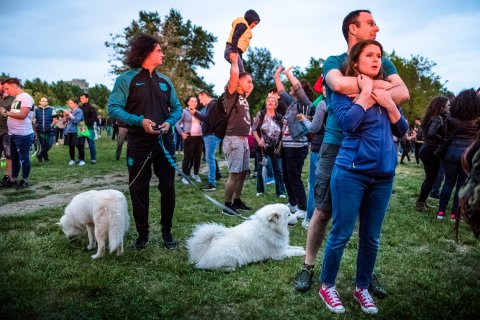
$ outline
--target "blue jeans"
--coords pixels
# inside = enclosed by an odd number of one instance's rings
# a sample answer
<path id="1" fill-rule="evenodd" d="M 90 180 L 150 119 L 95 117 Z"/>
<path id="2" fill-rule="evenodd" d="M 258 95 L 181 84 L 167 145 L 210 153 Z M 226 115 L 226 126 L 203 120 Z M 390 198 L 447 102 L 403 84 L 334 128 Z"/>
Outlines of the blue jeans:
<path id="1" fill-rule="evenodd" d="M 452 208 L 452 214 L 458 214 L 458 196 L 459 190 L 467 178 L 466 174 L 463 170 L 461 163 L 461 158 L 464 152 L 468 146 L 449 146 L 444 160 L 445 172 L 445 179 L 443 187 L 440 194 L 439 211 L 445 212 L 452 192 L 455 186 L 455 190 Z"/>
<path id="2" fill-rule="evenodd" d="M 335 166 L 331 176 L 332 210 L 332 228 L 325 247 L 321 276 L 321 282 L 327 285 L 334 285 L 345 246 L 350 239 L 358 216 L 359 216 L 359 240 L 357 258 L 357 266 L 355 283 L 360 288 L 368 288 L 372 275 L 379 247 L 379 240 L 384 217 L 386 213 L 393 186 L 393 177 L 378 180 L 361 173 L 354 173 Z"/>
<path id="3" fill-rule="evenodd" d="M 92 129 L 89 129 L 90 135 L 89 139 L 88 137 L 87 139 L 90 152 L 90 159 L 92 160 L 96 160 L 96 148 L 94 139 L 95 137 L 95 132 L 94 128 L 90 128 Z"/>
<path id="4" fill-rule="evenodd" d="M 314 192 L 316 180 L 316 176 L 315 174 L 319 157 L 319 152 L 313 152 L 313 150 L 310 154 L 310 164 L 308 181 L 308 185 L 307 208 L 307 215 L 306 219 L 310 220 L 313 214 L 315 206 L 314 203 Z"/>
<path id="5" fill-rule="evenodd" d="M 208 134 L 210 135 L 203 136 L 205 147 L 205 156 L 209 171 L 208 174 L 208 183 L 213 186 L 216 186 L 216 168 L 215 153 L 217 148 L 220 143 L 221 139 L 217 137 L 213 134 Z"/>
<path id="6" fill-rule="evenodd" d="M 10 135 L 10 146 L 12 165 L 12 178 L 18 178 L 19 173 L 21 167 L 22 171 L 22 177 L 24 180 L 28 180 L 31 169 L 31 166 L 29 156 L 29 151 L 34 139 L 34 134 L 33 133 L 24 136 L 16 135 Z"/>

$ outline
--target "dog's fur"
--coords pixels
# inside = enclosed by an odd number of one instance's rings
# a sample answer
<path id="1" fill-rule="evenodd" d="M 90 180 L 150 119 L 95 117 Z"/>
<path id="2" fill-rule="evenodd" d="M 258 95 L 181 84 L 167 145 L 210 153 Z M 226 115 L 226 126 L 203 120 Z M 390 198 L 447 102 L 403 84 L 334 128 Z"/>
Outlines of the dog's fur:
<path id="1" fill-rule="evenodd" d="M 87 248 L 89 250 L 94 249 L 97 243 L 98 247 L 97 253 L 91 257 L 94 259 L 104 256 L 106 240 L 108 233 L 109 249 L 111 254 L 115 249 L 118 255 L 123 254 L 123 244 L 124 236 L 129 227 L 128 205 L 124 194 L 116 190 L 91 190 L 77 195 L 73 198 L 66 208 L 64 214 L 61 218 L 59 224 L 67 237 L 83 234 L 87 230 L 89 241 Z"/>
<path id="2" fill-rule="evenodd" d="M 301 247 L 289 246 L 289 236 L 288 223 L 290 211 L 286 205 L 280 204 L 271 204 L 263 207 L 241 224 L 231 228 L 215 223 L 201 224 L 196 227 L 191 238 L 187 239 L 187 247 L 189 255 L 189 262 L 195 264 L 196 268 L 212 270 L 222 269 L 232 271 L 236 268 L 253 262 L 257 262 L 269 259 L 281 260 L 287 257 L 305 255 L 305 250 Z"/>

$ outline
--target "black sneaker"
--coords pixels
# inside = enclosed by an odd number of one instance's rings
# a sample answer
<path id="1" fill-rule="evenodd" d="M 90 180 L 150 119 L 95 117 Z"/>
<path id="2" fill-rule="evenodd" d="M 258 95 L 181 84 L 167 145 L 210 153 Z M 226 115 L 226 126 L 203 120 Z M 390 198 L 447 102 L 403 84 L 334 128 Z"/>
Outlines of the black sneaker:
<path id="1" fill-rule="evenodd" d="M 239 210 L 246 210 L 248 211 L 252 209 L 252 208 L 247 206 L 239 197 L 238 199 L 234 199 L 234 201 L 232 205 L 234 209 Z"/>
<path id="2" fill-rule="evenodd" d="M 4 176 L 0 182 L 0 186 L 3 187 L 7 187 L 10 180 L 8 175 L 4 175 Z"/>
<path id="3" fill-rule="evenodd" d="M 24 189 L 29 187 L 28 181 L 22 179 L 18 185 L 16 186 L 16 190 L 19 190 Z"/>
<path id="4" fill-rule="evenodd" d="M 225 206 L 231 210 L 231 211 L 224 209 L 223 208 L 223 213 L 230 215 L 238 215 L 239 213 L 233 206 L 231 203 L 225 203 Z M 234 213 L 230 212 L 233 211 Z"/>
<path id="5" fill-rule="evenodd" d="M 205 191 L 214 191 L 216 190 L 216 186 L 213 185 L 209 183 L 206 184 L 206 185 L 202 187 L 202 190 Z"/>
<path id="6" fill-rule="evenodd" d="M 137 250 L 143 250 L 149 243 L 149 242 L 148 238 L 144 238 L 138 237 L 134 245 Z"/>
<path id="7" fill-rule="evenodd" d="M 176 248 L 177 244 L 177 243 L 173 238 L 171 234 L 162 234 L 163 242 L 164 240 L 164 245 L 166 249 L 174 250 Z"/>
<path id="8" fill-rule="evenodd" d="M 375 274 L 374 275 L 373 273 L 371 282 L 370 282 L 368 290 L 369 290 L 371 294 L 380 299 L 383 299 L 387 297 L 388 295 L 387 291 L 386 290 L 380 283 L 378 279 Z"/>
<path id="9" fill-rule="evenodd" d="M 313 272 L 314 268 L 304 265 L 300 271 L 297 274 L 294 280 L 294 289 L 302 293 L 307 291 L 311 288 L 312 284 Z"/>

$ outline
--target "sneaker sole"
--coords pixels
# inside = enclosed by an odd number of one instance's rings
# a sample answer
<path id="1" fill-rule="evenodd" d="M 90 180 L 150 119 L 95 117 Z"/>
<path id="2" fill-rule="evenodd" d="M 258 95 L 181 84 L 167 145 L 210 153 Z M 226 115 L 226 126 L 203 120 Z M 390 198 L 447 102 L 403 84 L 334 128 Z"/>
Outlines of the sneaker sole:
<path id="1" fill-rule="evenodd" d="M 355 295 L 353 296 L 356 301 L 360 304 L 361 308 L 361 310 L 365 313 L 374 315 L 378 313 L 378 307 L 376 310 L 372 310 L 364 307 L 363 306 L 360 302 Z"/>
<path id="2" fill-rule="evenodd" d="M 341 309 L 336 309 L 332 307 L 325 301 L 323 297 L 320 293 L 319 291 L 319 295 L 321 299 L 324 303 L 328 309 L 329 310 L 334 313 L 339 314 L 344 314 L 345 312 L 345 308 Z"/>

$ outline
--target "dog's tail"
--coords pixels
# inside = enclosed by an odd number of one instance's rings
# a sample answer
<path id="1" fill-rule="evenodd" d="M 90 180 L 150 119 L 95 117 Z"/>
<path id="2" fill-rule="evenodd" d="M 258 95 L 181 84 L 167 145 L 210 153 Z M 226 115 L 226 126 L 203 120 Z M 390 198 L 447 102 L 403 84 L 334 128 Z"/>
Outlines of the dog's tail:
<path id="1" fill-rule="evenodd" d="M 223 225 L 215 223 L 208 223 L 206 224 L 202 224 L 197 226 L 194 231 L 192 236 L 186 242 L 187 247 L 189 254 L 189 263 L 198 263 L 205 254 L 209 248 L 213 240 L 217 237 L 223 235 L 226 229 Z"/>
<path id="2" fill-rule="evenodd" d="M 108 221 L 108 229 L 109 249 L 110 253 L 112 253 L 119 248 L 122 253 L 123 251 L 123 243 L 125 234 L 129 227 L 129 222 L 128 205 L 124 197 L 117 197 L 111 201 L 106 205 L 102 208 L 107 211 Z"/>

